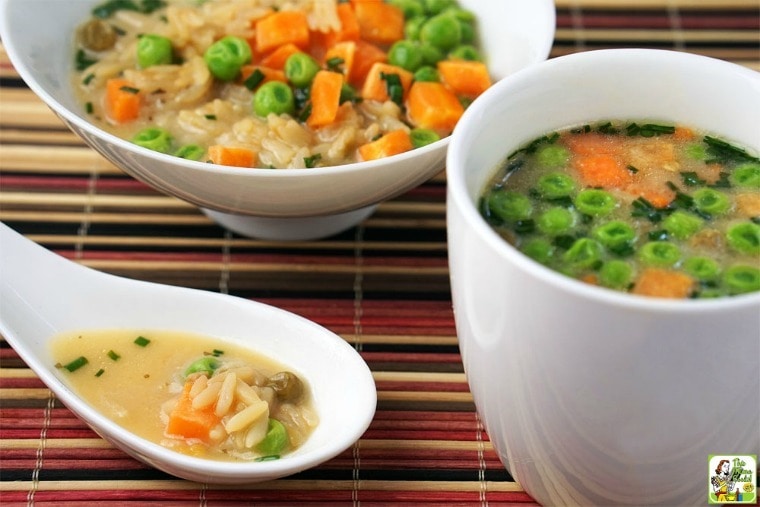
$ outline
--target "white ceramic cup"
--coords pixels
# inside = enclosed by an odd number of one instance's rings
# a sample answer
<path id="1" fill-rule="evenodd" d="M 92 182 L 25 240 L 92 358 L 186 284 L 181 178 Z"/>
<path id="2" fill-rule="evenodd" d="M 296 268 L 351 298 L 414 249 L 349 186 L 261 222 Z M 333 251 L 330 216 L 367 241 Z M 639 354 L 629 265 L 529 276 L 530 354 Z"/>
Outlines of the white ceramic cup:
<path id="1" fill-rule="evenodd" d="M 558 128 L 602 120 L 659 120 L 704 129 L 758 153 L 760 149 L 760 73 L 719 60 L 677 52 L 636 49 L 612 49 L 560 57 L 523 70 L 498 83 L 469 108 L 452 137 L 447 160 L 447 218 L 452 295 L 459 341 L 467 376 L 480 416 L 503 464 L 531 496 L 544 505 L 706 504 L 709 485 L 708 454 L 758 454 L 760 450 L 760 293 L 715 300 L 666 300 L 625 294 L 587 285 L 549 270 L 521 254 L 492 231 L 477 211 L 476 202 L 499 162 L 523 144 Z"/>

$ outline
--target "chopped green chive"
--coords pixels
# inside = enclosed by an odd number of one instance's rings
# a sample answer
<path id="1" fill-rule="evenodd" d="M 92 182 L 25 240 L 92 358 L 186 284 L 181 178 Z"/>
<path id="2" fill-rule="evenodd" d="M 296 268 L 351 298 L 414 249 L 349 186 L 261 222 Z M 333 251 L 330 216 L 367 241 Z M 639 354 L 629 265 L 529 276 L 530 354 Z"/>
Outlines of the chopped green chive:
<path id="1" fill-rule="evenodd" d="M 94 111 L 94 107 L 92 103 L 93 102 L 87 102 L 85 105 L 85 109 L 87 114 L 92 114 Z"/>
<path id="2" fill-rule="evenodd" d="M 134 341 L 135 344 L 141 347 L 146 347 L 150 342 L 150 340 L 142 336 L 138 336 Z"/>
<path id="3" fill-rule="evenodd" d="M 342 67 L 346 61 L 342 58 L 338 57 L 333 57 L 326 60 L 325 64 L 329 70 L 338 72 L 342 71 Z"/>
<path id="4" fill-rule="evenodd" d="M 243 83 L 246 88 L 250 90 L 254 90 L 259 84 L 261 84 L 265 77 L 264 73 L 260 69 L 255 69 L 249 77 L 245 79 L 244 83 Z"/>
<path id="5" fill-rule="evenodd" d="M 219 349 L 215 349 L 212 351 L 212 355 L 216 357 L 218 357 L 224 354 L 224 351 Z"/>
<path id="6" fill-rule="evenodd" d="M 400 78 L 398 74 L 388 73 L 381 72 L 380 78 L 386 83 L 386 88 L 388 95 L 392 101 L 398 105 L 402 105 L 403 97 L 403 86 Z"/>
<path id="7" fill-rule="evenodd" d="M 121 88 L 120 86 L 120 90 L 130 93 L 135 94 L 137 94 L 141 91 L 137 88 L 136 88 L 128 86 L 122 86 Z"/>
<path id="8" fill-rule="evenodd" d="M 213 114 L 208 114 L 203 116 L 209 120 L 217 120 L 217 116 Z"/>
<path id="9" fill-rule="evenodd" d="M 95 377 L 99 377 L 103 375 L 105 372 L 105 370 L 101 368 L 96 372 Z"/>
<path id="10" fill-rule="evenodd" d="M 107 354 L 110 359 L 114 361 L 117 361 L 121 356 L 114 351 L 113 350 L 109 350 L 109 351 Z"/>
<path id="11" fill-rule="evenodd" d="M 73 372 L 88 364 L 88 360 L 84 356 L 80 356 L 72 361 L 65 365 L 64 364 L 64 368 L 70 372 Z"/>
<path id="12" fill-rule="evenodd" d="M 317 163 L 321 160 L 323 154 L 317 153 L 313 155 L 308 157 L 304 157 L 304 163 L 306 167 L 307 168 L 311 168 L 315 167 Z"/>

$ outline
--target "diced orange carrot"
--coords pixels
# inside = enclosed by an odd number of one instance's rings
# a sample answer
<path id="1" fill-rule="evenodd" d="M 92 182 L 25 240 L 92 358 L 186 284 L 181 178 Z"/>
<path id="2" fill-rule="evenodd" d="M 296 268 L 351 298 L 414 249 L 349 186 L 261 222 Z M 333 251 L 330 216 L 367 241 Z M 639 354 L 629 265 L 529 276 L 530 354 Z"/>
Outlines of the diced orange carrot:
<path id="1" fill-rule="evenodd" d="M 284 72 L 281 70 L 271 68 L 261 65 L 244 65 L 241 69 L 241 81 L 244 82 L 256 71 L 263 73 L 263 79 L 258 84 L 258 86 L 269 81 L 279 81 L 287 83 L 288 82 Z"/>
<path id="2" fill-rule="evenodd" d="M 442 135 L 450 134 L 464 112 L 464 108 L 455 95 L 441 83 L 435 82 L 425 82 L 419 81 L 413 83 L 408 94 L 407 109 L 409 120 L 415 127 L 431 129 Z"/>
<path id="3" fill-rule="evenodd" d="M 263 66 L 279 70 L 283 70 L 287 60 L 293 53 L 302 52 L 301 48 L 290 42 L 277 47 L 277 48 L 261 58 L 259 63 Z"/>
<path id="4" fill-rule="evenodd" d="M 679 299 L 688 297 L 694 289 L 695 281 L 687 275 L 682 273 L 658 268 L 646 268 L 640 275 L 636 281 L 632 292 L 635 294 L 656 297 Z"/>
<path id="5" fill-rule="evenodd" d="M 611 154 L 615 154 L 621 150 L 616 137 L 595 133 L 585 133 L 583 134 L 574 134 L 563 136 L 563 143 L 574 153 L 582 155 Z"/>
<path id="6" fill-rule="evenodd" d="M 139 90 L 135 89 L 134 85 L 125 79 L 121 78 L 112 78 L 107 80 L 104 101 L 104 105 L 106 116 L 112 121 L 118 123 L 125 123 L 135 120 L 139 115 L 141 103 L 141 98 Z"/>
<path id="7" fill-rule="evenodd" d="M 310 33 L 306 14 L 301 11 L 278 11 L 256 22 L 255 26 L 256 46 L 256 51 L 260 54 L 265 54 L 284 44 L 291 43 L 302 49 L 307 49 L 309 45 L 309 41 Z"/>
<path id="8" fill-rule="evenodd" d="M 682 140 L 689 140 L 694 139 L 695 135 L 694 131 L 686 127 L 682 126 L 676 126 L 675 131 L 673 135 L 675 139 Z"/>
<path id="9" fill-rule="evenodd" d="M 313 128 L 324 126 L 333 123 L 336 118 L 340 104 L 340 98 L 343 81 L 343 74 L 325 70 L 320 70 L 316 75 L 312 83 L 310 96 L 311 102 L 311 112 L 307 120 L 307 125 Z"/>
<path id="10" fill-rule="evenodd" d="M 749 218 L 760 216 L 760 194 L 756 193 L 751 193 L 741 193 L 736 195 L 736 206 L 738 214 L 741 216 Z"/>
<path id="11" fill-rule="evenodd" d="M 360 38 L 360 28 L 352 4 L 348 3 L 339 3 L 336 7 L 337 14 L 341 26 L 339 30 L 331 31 L 325 33 L 321 32 L 313 32 L 311 37 L 319 39 L 324 48 L 329 48 L 340 42 L 349 41 L 357 42 Z"/>
<path id="12" fill-rule="evenodd" d="M 412 150 L 413 147 L 409 133 L 406 130 L 400 129 L 388 133 L 376 140 L 359 147 L 359 153 L 363 161 L 375 160 Z"/>
<path id="13" fill-rule="evenodd" d="M 361 88 L 370 70 L 375 63 L 387 61 L 387 53 L 378 46 L 361 40 L 356 42 L 356 49 L 354 57 L 354 61 L 349 79 L 349 83 L 356 88 Z"/>
<path id="14" fill-rule="evenodd" d="M 635 182 L 625 187 L 624 189 L 627 193 L 636 197 L 640 197 L 646 200 L 656 208 L 665 208 L 676 198 L 676 192 L 664 185 L 648 185 L 644 182 Z"/>
<path id="15" fill-rule="evenodd" d="M 360 31 L 361 38 L 372 43 L 383 45 L 388 45 L 399 40 L 404 38 L 404 34 L 405 18 L 402 10 L 394 5 L 386 3 L 381 0 L 375 0 L 373 1 L 367 1 L 353 2 L 354 11 Z"/>
<path id="16" fill-rule="evenodd" d="M 588 284 L 593 285 L 598 285 L 599 283 L 598 275 L 595 273 L 589 273 L 584 275 L 579 279 L 582 281 Z"/>
<path id="17" fill-rule="evenodd" d="M 614 188 L 623 188 L 629 185 L 632 181 L 632 175 L 619 158 L 603 153 L 583 156 L 576 156 L 573 160 L 573 166 L 578 172 L 584 184 L 591 187 Z"/>
<path id="18" fill-rule="evenodd" d="M 458 95 L 470 98 L 474 98 L 478 96 L 491 86 L 492 82 L 486 66 L 483 62 L 462 60 L 443 60 L 437 63 L 437 68 L 441 77 L 442 81 Z"/>
<path id="19" fill-rule="evenodd" d="M 386 101 L 390 99 L 388 92 L 388 86 L 387 79 L 383 76 L 397 74 L 403 89 L 403 95 L 402 100 L 406 98 L 414 77 L 412 73 L 402 68 L 386 63 L 378 62 L 373 65 L 366 77 L 361 93 L 362 99 L 369 100 Z"/>
<path id="20" fill-rule="evenodd" d="M 202 441 L 208 441 L 212 429 L 220 422 L 220 418 L 215 414 L 215 404 L 201 409 L 193 408 L 190 390 L 194 382 L 186 382 L 182 393 L 176 405 L 170 414 L 165 432 L 169 435 L 178 436 L 189 439 L 198 439 Z"/>
<path id="21" fill-rule="evenodd" d="M 241 167 L 253 167 L 256 161 L 256 153 L 252 150 L 247 148 L 218 145 L 213 145 L 208 148 L 209 159 L 214 163 L 221 165 Z"/>
<path id="22" fill-rule="evenodd" d="M 334 44 L 331 48 L 329 48 L 324 56 L 324 62 L 327 64 L 334 60 L 340 60 L 340 63 L 336 66 L 344 75 L 347 79 L 351 74 L 352 68 L 354 63 L 356 51 L 356 42 L 352 41 L 345 41 Z"/>

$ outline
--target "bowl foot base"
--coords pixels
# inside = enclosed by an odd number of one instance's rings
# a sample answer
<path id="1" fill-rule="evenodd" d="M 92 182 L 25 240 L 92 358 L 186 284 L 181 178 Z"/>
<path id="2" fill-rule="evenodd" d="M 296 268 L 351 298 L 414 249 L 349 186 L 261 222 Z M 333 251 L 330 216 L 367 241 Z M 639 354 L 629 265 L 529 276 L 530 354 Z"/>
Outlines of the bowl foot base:
<path id="1" fill-rule="evenodd" d="M 266 217 L 232 214 L 209 209 L 201 208 L 202 212 L 217 223 L 233 232 L 252 238 L 267 240 L 301 241 L 322 239 L 342 232 L 360 223 L 375 211 L 377 204 L 343 213 L 322 216 L 308 217 Z"/>

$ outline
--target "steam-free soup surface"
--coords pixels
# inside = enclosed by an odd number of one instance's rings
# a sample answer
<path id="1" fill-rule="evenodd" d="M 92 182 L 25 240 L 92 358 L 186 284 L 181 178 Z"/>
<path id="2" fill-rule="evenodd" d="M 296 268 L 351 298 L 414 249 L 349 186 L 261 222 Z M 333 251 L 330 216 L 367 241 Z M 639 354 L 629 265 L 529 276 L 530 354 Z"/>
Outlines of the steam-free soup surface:
<path id="1" fill-rule="evenodd" d="M 214 338 L 167 331 L 91 330 L 62 334 L 50 342 L 52 355 L 66 380 L 77 394 L 109 418 L 135 434 L 180 452 L 201 457 L 224 460 L 263 460 L 276 459 L 300 446 L 318 423 L 307 380 L 276 361 L 247 349 Z"/>
<path id="2" fill-rule="evenodd" d="M 450 134 L 467 105 L 492 84 L 488 70 L 477 47 L 476 17 L 452 0 L 397 2 L 343 2 L 332 0 L 158 0 L 150 2 L 102 2 L 72 35 L 76 47 L 74 88 L 90 120 L 101 128 L 143 147 L 183 158 L 232 166 L 266 168 L 307 168 L 338 165 L 383 158 L 424 146 Z"/>
<path id="3" fill-rule="evenodd" d="M 480 211 L 495 230 L 529 257 L 555 270 L 588 283 L 639 295 L 670 298 L 701 298 L 738 295 L 760 290 L 760 159 L 745 148 L 687 126 L 615 121 L 564 129 L 537 138 L 508 157 L 483 192 Z"/>

